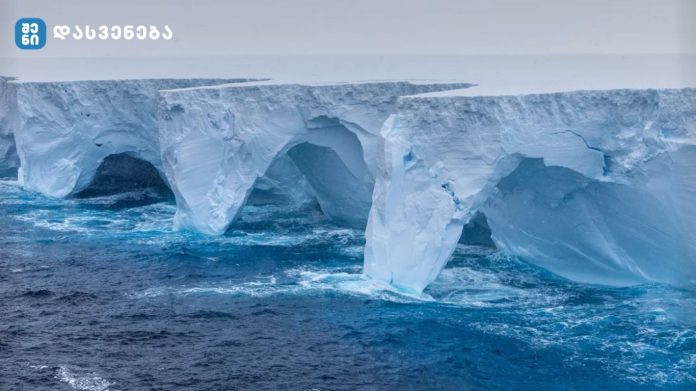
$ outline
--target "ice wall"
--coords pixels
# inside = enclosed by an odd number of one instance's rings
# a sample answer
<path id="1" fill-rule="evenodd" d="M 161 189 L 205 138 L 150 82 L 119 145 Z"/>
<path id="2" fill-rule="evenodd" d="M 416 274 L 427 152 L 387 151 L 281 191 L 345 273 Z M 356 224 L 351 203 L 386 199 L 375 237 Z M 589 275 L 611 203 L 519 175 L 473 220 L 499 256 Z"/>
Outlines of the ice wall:
<path id="1" fill-rule="evenodd" d="M 696 284 L 696 103 L 696 89 L 674 90 L 635 90 L 591 91 L 519 96 L 478 97 L 429 95 L 401 98 L 397 113 L 389 118 L 381 131 L 386 143 L 378 156 L 378 172 L 366 234 L 365 273 L 407 290 L 419 292 L 435 279 L 451 255 L 461 235 L 463 226 L 478 210 L 486 215 L 496 247 L 553 271 L 559 275 L 576 281 L 620 285 L 652 281 L 680 284 Z"/>
<path id="2" fill-rule="evenodd" d="M 355 226 L 364 226 L 370 207 L 375 174 L 375 159 L 380 143 L 379 130 L 383 122 L 393 112 L 398 96 L 471 86 L 463 83 L 433 83 L 379 82 L 311 85 L 293 84 L 276 84 L 267 82 L 247 85 L 196 88 L 162 91 L 160 134 L 165 172 L 177 199 L 176 225 L 181 228 L 192 228 L 209 234 L 221 234 L 226 230 L 246 201 L 253 187 L 275 161 L 288 155 L 308 181 L 324 213 L 338 222 Z"/>
<path id="3" fill-rule="evenodd" d="M 0 177 L 15 177 L 17 174 L 17 169 L 19 165 L 19 160 L 16 150 L 12 125 L 12 113 L 14 112 L 15 96 L 15 90 L 13 85 L 8 83 L 14 79 L 0 76 Z"/>
<path id="4" fill-rule="evenodd" d="M 246 81 L 242 79 L 149 79 L 145 80 L 119 80 L 56 82 L 13 82 L 16 92 L 16 135 L 17 149 L 21 164 L 18 175 L 25 188 L 55 197 L 62 197 L 77 193 L 89 185 L 103 159 L 111 155 L 124 153 L 149 162 L 161 171 L 161 164 L 158 129 L 158 90 Z"/>

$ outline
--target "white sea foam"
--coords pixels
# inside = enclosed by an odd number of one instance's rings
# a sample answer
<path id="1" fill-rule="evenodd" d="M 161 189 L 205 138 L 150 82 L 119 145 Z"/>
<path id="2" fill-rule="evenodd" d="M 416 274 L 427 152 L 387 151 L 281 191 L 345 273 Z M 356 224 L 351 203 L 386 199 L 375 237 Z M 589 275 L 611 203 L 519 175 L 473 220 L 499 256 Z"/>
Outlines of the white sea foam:
<path id="1" fill-rule="evenodd" d="M 296 278 L 297 284 L 309 291 L 330 291 L 357 296 L 365 296 L 374 299 L 398 302 L 431 301 L 432 299 L 427 294 L 415 295 L 403 292 L 385 282 L 372 279 L 365 277 L 360 271 L 360 267 L 345 271 L 326 269 L 320 269 L 316 270 L 308 269 L 292 269 L 286 272 L 290 276 Z"/>
<path id="2" fill-rule="evenodd" d="M 242 282 L 228 282 L 220 284 L 176 287 L 154 287 L 133 295 L 134 298 L 153 298 L 166 295 L 181 295 L 214 294 L 241 296 L 264 297 L 292 294 L 315 294 L 325 292 L 335 292 L 349 295 L 364 296 L 376 299 L 400 302 L 419 301 L 428 301 L 432 299 L 427 295 L 411 295 L 401 292 L 389 284 L 367 278 L 360 273 L 360 266 L 350 268 L 332 268 L 318 269 L 298 268 L 286 270 L 279 278 L 273 275 Z"/>
<path id="3" fill-rule="evenodd" d="M 19 182 L 15 179 L 0 179 L 0 186 L 16 187 L 20 187 L 20 186 Z"/>
<path id="4" fill-rule="evenodd" d="M 75 390 L 88 391 L 117 391 L 111 387 L 115 384 L 93 373 L 79 373 L 76 371 L 71 370 L 64 366 L 60 366 L 55 377 L 60 381 L 65 383 Z"/>
<path id="5" fill-rule="evenodd" d="M 221 284 L 174 287 L 161 287 L 151 288 L 134 295 L 135 298 L 151 298 L 166 295 L 216 294 L 261 297 L 291 294 L 315 294 L 325 292 L 331 292 L 393 302 L 425 302 L 463 307 L 488 307 L 519 306 L 521 302 L 538 304 L 542 301 L 546 303 L 552 300 L 562 300 L 562 297 L 549 298 L 547 292 L 528 290 L 506 286 L 503 282 L 497 280 L 493 272 L 487 273 L 467 268 L 455 268 L 447 269 L 439 281 L 423 294 L 413 294 L 400 290 L 385 282 L 367 278 L 361 272 L 361 267 L 357 265 L 353 267 L 316 268 L 306 267 L 288 269 L 278 278 L 270 276 L 247 281 L 226 282 Z"/>
<path id="6" fill-rule="evenodd" d="M 270 296 L 282 293 L 287 293 L 293 290 L 293 286 L 286 286 L 278 284 L 277 278 L 272 275 L 258 278 L 256 280 L 241 282 L 230 282 L 214 285 L 207 285 L 184 287 L 157 287 L 146 289 L 145 291 L 133 294 L 132 297 L 137 299 L 148 298 L 153 298 L 170 295 L 179 295 L 214 294 L 262 297 Z"/>

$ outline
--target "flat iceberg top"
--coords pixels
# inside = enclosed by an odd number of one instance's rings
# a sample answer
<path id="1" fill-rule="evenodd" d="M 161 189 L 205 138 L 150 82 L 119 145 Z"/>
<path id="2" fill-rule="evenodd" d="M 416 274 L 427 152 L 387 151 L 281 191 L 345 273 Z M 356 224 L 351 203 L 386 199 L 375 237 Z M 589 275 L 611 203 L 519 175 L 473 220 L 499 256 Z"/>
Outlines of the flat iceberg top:
<path id="1" fill-rule="evenodd" d="M 183 104 L 212 108 L 209 105 L 215 102 L 235 103 L 235 107 L 253 107 L 264 110 L 270 110 L 279 105 L 286 107 L 300 107 L 312 111 L 330 107 L 342 110 L 358 110 L 358 105 L 377 108 L 384 104 L 388 104 L 390 108 L 383 107 L 379 110 L 393 110 L 399 97 L 419 93 L 471 87 L 472 83 L 456 82 L 439 82 L 431 83 L 404 81 L 372 81 L 341 83 L 293 83 L 264 81 L 259 82 L 205 86 L 195 86 L 177 89 L 160 89 L 160 94 L 168 107 L 173 108 L 178 105 Z M 382 123 L 386 116 L 375 121 L 376 117 L 363 114 L 362 119 Z"/>
<path id="2" fill-rule="evenodd" d="M 527 105 L 526 109 L 539 108 L 538 104 L 574 100 L 585 101 L 588 106 L 597 104 L 598 108 L 605 104 L 607 100 L 617 103 L 628 103 L 628 100 L 642 97 L 652 100 L 655 105 L 659 105 L 659 100 L 693 100 L 696 95 L 696 87 L 657 89 L 653 88 L 645 89 L 581 90 L 557 92 L 498 95 L 482 95 L 476 93 L 476 86 L 472 88 L 429 92 L 399 97 L 398 108 L 399 113 L 405 115 L 424 115 L 436 108 L 445 112 L 461 113 L 467 113 L 467 108 L 471 110 L 471 105 L 476 104 L 476 110 L 501 110 L 501 101 L 510 104 L 517 102 L 521 105 Z M 687 109 L 688 105 L 679 105 L 681 110 Z M 571 108 L 564 108 L 568 113 L 572 112 Z M 435 115 L 443 112 L 432 112 Z"/>
<path id="3" fill-rule="evenodd" d="M 696 115 L 696 88 L 676 89 L 631 89 L 576 91 L 541 94 L 490 96 L 440 95 L 432 93 L 416 94 L 399 98 L 396 112 L 400 123 L 408 123 L 413 132 L 429 132 L 466 133 L 472 129 L 490 126 L 497 129 L 504 135 L 517 141 L 525 139 L 532 145 L 541 145 L 564 133 L 570 134 L 582 141 L 589 149 L 604 152 L 605 158 L 614 157 L 609 165 L 602 168 L 605 174 L 630 171 L 639 163 L 653 158 L 656 154 L 696 143 L 696 131 L 693 126 L 693 119 Z M 573 168 L 586 174 L 584 169 Z M 533 143 L 530 138 L 539 137 Z"/>
<path id="4" fill-rule="evenodd" d="M 361 80 L 355 81 L 321 82 L 283 81 L 269 80 L 259 80 L 240 83 L 219 84 L 196 87 L 197 86 L 165 90 L 160 91 L 165 94 L 197 90 L 221 90 L 225 89 L 242 90 L 257 90 L 262 87 L 265 89 L 289 90 L 303 88 L 326 89 L 343 89 L 355 87 L 366 88 L 379 88 L 385 86 L 397 86 L 401 85 L 422 86 L 437 86 L 446 89 L 465 89 L 474 86 L 475 84 L 460 81 L 414 80 Z"/>
<path id="5" fill-rule="evenodd" d="M 686 85 L 670 87 L 661 87 L 657 86 L 653 87 L 638 88 L 626 87 L 614 87 L 596 88 L 576 86 L 565 89 L 551 88 L 542 88 L 520 91 L 515 91 L 514 89 L 494 88 L 488 87 L 484 85 L 475 84 L 469 88 L 430 92 L 406 96 L 401 99 L 455 98 L 471 98 L 504 97 L 536 96 L 547 95 L 572 94 L 592 94 L 596 95 L 601 94 L 630 93 L 641 93 L 653 91 L 683 91 L 696 89 L 696 86 Z"/>
<path id="6" fill-rule="evenodd" d="M 64 81 L 26 81 L 10 77 L 0 76 L 0 79 L 5 79 L 10 81 L 8 83 L 25 86 L 63 86 L 90 87 L 95 85 L 114 84 L 122 85 L 155 84 L 162 86 L 162 88 L 177 88 L 177 86 L 195 84 L 193 85 L 225 84 L 251 82 L 257 81 L 260 79 L 238 78 L 164 78 L 142 79 L 102 79 L 86 80 Z"/>
<path id="7" fill-rule="evenodd" d="M 202 56 L 156 57 L 64 58 L 0 58 L 0 74 L 16 76 L 24 81 L 65 81 L 85 79 L 201 78 L 226 78 L 235 77 L 268 78 L 279 81 L 324 82 L 339 80 L 433 79 L 438 80 L 463 80 L 479 84 L 478 94 L 497 95 L 567 91 L 583 89 L 649 88 L 671 88 L 696 86 L 696 54 L 680 55 L 397 55 L 381 56 L 371 55 L 254 56 L 208 57 Z"/>

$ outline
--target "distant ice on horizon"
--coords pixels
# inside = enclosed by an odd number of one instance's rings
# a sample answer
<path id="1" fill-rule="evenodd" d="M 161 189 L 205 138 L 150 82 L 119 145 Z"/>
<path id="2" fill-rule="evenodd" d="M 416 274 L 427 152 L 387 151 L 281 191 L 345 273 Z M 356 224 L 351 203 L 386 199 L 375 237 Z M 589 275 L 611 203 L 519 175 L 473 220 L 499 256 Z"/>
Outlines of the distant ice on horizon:
<path id="1" fill-rule="evenodd" d="M 44 58 L 0 59 L 0 75 L 14 76 L 24 81 L 53 81 L 95 79 L 184 78 L 271 78 L 280 82 L 342 82 L 376 80 L 402 80 L 455 81 L 476 83 L 479 87 L 456 92 L 468 95 L 510 95 L 581 90 L 592 90 L 696 87 L 696 54 L 674 55 L 468 55 L 316 56 L 180 57 Z"/>

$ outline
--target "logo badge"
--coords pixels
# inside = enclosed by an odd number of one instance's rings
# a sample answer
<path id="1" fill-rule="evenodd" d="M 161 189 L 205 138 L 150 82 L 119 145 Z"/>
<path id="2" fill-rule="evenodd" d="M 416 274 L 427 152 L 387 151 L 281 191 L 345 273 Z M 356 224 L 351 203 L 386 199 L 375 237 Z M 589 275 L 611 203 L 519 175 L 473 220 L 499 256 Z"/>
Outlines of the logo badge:
<path id="1" fill-rule="evenodd" d="M 15 43 L 18 48 L 26 50 L 34 50 L 43 48 L 46 43 L 46 24 L 41 18 L 22 18 L 17 21 L 15 27 Z"/>

